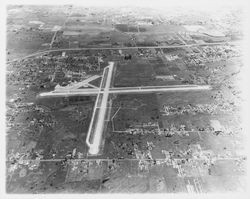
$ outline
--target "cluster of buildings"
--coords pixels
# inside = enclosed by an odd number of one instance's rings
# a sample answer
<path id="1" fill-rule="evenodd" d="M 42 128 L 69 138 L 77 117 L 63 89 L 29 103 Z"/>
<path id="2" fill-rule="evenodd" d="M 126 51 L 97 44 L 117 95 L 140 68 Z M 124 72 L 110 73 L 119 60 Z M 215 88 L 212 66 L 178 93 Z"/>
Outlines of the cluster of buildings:
<path id="1" fill-rule="evenodd" d="M 204 63 L 226 60 L 229 58 L 233 57 L 237 57 L 240 56 L 240 51 L 235 48 L 232 46 L 226 45 L 220 46 L 222 45 L 218 46 L 205 46 L 198 48 L 193 48 L 192 52 L 188 53 L 186 57 L 185 62 L 189 65 L 194 65 L 203 66 L 206 64 Z"/>
<path id="2" fill-rule="evenodd" d="M 195 105 L 187 104 L 189 105 L 175 107 L 167 105 L 163 105 L 163 107 L 161 111 L 163 114 L 164 115 L 177 115 L 190 114 L 207 113 L 211 114 L 215 114 L 219 112 L 232 112 L 233 110 L 232 106 L 229 105 L 231 104 L 225 103 L 223 104 L 199 104 Z"/>

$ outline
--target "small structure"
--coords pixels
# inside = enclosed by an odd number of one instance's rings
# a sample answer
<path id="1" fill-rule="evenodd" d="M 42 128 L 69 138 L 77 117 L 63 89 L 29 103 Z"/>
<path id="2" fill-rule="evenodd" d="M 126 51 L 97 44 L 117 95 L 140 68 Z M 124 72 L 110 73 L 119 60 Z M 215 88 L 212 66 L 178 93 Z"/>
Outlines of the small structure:
<path id="1" fill-rule="evenodd" d="M 215 132 L 221 132 L 225 129 L 224 128 L 220 123 L 218 120 L 210 120 L 211 127 L 213 128 Z"/>
<path id="2" fill-rule="evenodd" d="M 132 59 L 132 55 L 130 54 L 126 54 L 124 57 L 125 60 L 131 60 Z"/>

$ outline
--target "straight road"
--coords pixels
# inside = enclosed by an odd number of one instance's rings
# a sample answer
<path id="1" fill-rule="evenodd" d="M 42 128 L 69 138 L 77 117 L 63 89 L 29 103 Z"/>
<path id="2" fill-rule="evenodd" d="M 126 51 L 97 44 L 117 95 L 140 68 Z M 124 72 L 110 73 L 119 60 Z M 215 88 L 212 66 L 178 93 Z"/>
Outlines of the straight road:
<path id="1" fill-rule="evenodd" d="M 122 49 L 120 50 L 137 49 L 158 49 L 162 48 L 164 49 L 181 48 L 190 47 L 205 46 L 220 45 L 231 44 L 231 45 L 235 44 L 239 44 L 242 42 L 238 41 L 230 41 L 226 42 L 218 42 L 214 43 L 194 44 L 178 45 L 168 46 L 143 46 L 125 47 L 102 47 L 104 48 L 97 47 L 77 48 L 73 48 L 55 49 L 51 49 L 34 53 L 15 60 L 9 61 L 6 63 L 8 64 L 13 62 L 22 60 L 33 57 L 33 56 L 37 56 L 52 52 L 68 51 L 72 51 L 91 50 L 117 50 Z"/>
<path id="2" fill-rule="evenodd" d="M 72 12 L 72 7 L 70 7 L 69 10 L 70 10 L 66 18 L 66 19 L 63 24 L 61 29 L 60 30 L 62 29 L 63 30 L 64 29 L 66 24 L 70 17 Z M 56 30 L 52 38 L 49 49 L 52 49 L 53 45 L 54 42 L 57 34 L 59 30 L 57 30 Z"/>

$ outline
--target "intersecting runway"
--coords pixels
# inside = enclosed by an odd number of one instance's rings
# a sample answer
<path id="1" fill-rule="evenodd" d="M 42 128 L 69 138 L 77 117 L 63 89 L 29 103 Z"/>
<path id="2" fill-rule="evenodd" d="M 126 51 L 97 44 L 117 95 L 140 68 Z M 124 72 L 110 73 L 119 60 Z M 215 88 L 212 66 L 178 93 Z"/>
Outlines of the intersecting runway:
<path id="1" fill-rule="evenodd" d="M 50 92 L 38 94 L 38 98 L 45 97 L 59 97 L 80 96 L 84 96 L 97 95 L 90 124 L 87 135 L 86 142 L 89 148 L 89 155 L 98 155 L 100 152 L 100 148 L 102 141 L 103 133 L 104 129 L 105 119 L 109 94 L 122 94 L 145 93 L 151 93 L 187 91 L 204 90 L 209 90 L 212 88 L 208 85 L 179 85 L 157 86 L 152 86 L 130 87 L 121 87 L 111 88 L 111 80 L 113 76 L 114 62 L 109 62 L 108 66 L 104 68 L 101 83 L 99 88 L 86 88 L 80 89 L 80 87 L 83 87 L 89 84 L 89 82 L 97 78 L 99 76 L 94 76 L 87 79 L 74 85 L 63 88 L 61 87 Z"/>

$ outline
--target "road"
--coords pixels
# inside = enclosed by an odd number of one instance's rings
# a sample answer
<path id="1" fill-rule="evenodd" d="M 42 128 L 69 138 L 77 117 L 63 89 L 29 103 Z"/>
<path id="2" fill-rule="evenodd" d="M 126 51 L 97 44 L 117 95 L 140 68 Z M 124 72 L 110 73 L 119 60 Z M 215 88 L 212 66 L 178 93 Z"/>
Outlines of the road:
<path id="1" fill-rule="evenodd" d="M 67 16 L 65 21 L 64 22 L 62 26 L 63 27 L 58 30 L 56 30 L 53 36 L 49 46 L 50 46 L 49 49 L 50 49 L 50 51 L 53 46 L 53 44 L 56 38 L 56 36 L 59 30 L 64 29 L 66 24 L 69 19 L 71 15 L 72 9 L 72 7 L 69 8 L 70 10 Z"/>
<path id="2" fill-rule="evenodd" d="M 52 52 L 68 51 L 72 51 L 91 50 L 117 50 L 122 49 L 120 50 L 133 49 L 139 49 L 137 48 L 144 49 L 159 49 L 163 48 L 167 49 L 178 48 L 190 47 L 205 46 L 217 45 L 234 44 L 238 44 L 241 42 L 239 41 L 227 41 L 229 42 L 224 42 L 208 43 L 200 44 L 202 43 L 196 44 L 177 45 L 167 46 L 143 46 L 125 47 L 104 47 L 102 48 L 98 47 L 78 48 L 74 48 L 56 49 L 51 49 L 34 53 L 23 57 L 21 58 L 12 60 L 7 62 L 7 64 L 17 61 L 23 60 L 29 58 L 36 56 L 37 56 Z"/>

